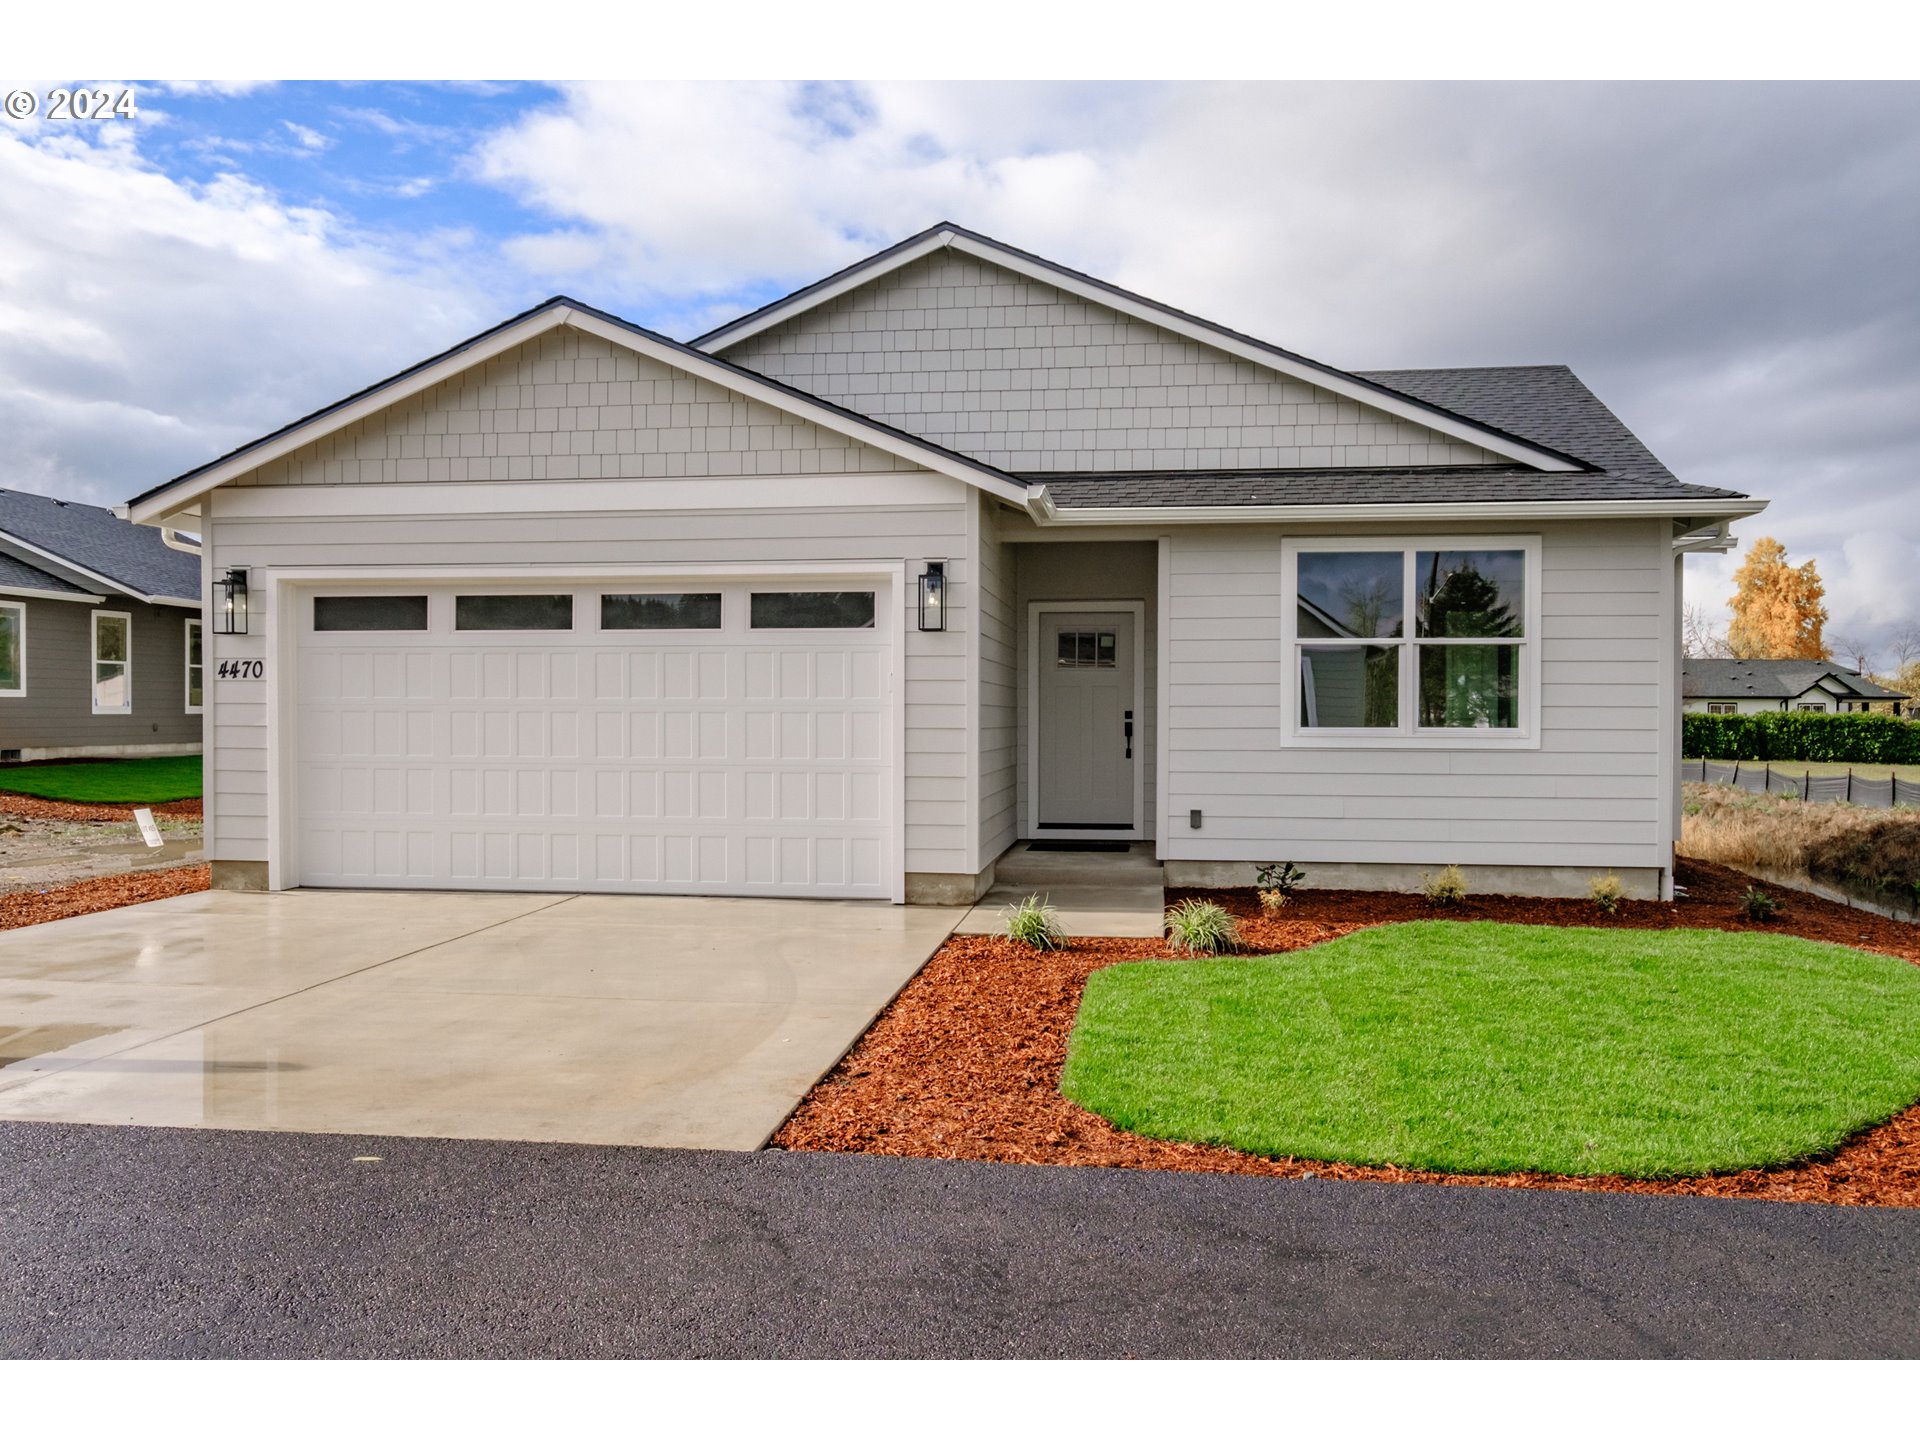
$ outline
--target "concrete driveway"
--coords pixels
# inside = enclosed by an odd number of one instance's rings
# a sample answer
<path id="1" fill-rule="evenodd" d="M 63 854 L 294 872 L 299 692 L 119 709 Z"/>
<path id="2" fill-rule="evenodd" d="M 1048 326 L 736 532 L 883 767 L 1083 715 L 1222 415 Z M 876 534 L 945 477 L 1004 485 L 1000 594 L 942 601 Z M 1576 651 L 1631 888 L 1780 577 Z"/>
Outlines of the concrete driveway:
<path id="1" fill-rule="evenodd" d="M 865 903 L 654 897 L 288 891 L 276 894 L 202 893 L 0 933 L 0 1119 L 755 1150 L 949 933 L 964 910 Z"/>

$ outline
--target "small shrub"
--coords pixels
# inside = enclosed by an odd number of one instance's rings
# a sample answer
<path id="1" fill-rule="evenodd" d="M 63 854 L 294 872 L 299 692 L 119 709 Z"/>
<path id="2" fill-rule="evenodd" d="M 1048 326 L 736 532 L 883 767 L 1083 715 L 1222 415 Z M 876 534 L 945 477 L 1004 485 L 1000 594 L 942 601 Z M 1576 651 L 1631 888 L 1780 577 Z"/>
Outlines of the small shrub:
<path id="1" fill-rule="evenodd" d="M 1466 878 L 1457 864 L 1450 864 L 1438 873 L 1421 875 L 1423 896 L 1431 903 L 1440 906 L 1451 906 L 1456 904 L 1468 894 L 1469 890 Z"/>
<path id="2" fill-rule="evenodd" d="M 1306 872 L 1294 866 L 1291 860 L 1259 865 L 1256 876 L 1256 884 L 1262 908 L 1271 913 L 1282 909 L 1290 900 L 1294 891 L 1306 877 Z"/>
<path id="3" fill-rule="evenodd" d="M 1189 955 L 1211 955 L 1237 943 L 1239 938 L 1237 922 L 1229 912 L 1215 902 L 1189 899 L 1169 908 L 1165 917 L 1165 924 L 1172 948 Z"/>
<path id="4" fill-rule="evenodd" d="M 1761 923 L 1771 921 L 1779 914 L 1781 907 L 1780 902 L 1768 892 L 1756 886 L 1750 886 L 1742 895 L 1739 903 L 1742 913 L 1750 920 Z"/>
<path id="5" fill-rule="evenodd" d="M 1589 883 L 1589 898 L 1598 910 L 1609 916 L 1617 913 L 1624 895 L 1624 884 L 1616 874 L 1610 872 L 1604 875 L 1594 877 Z"/>
<path id="6" fill-rule="evenodd" d="M 1016 906 L 1011 906 L 1002 912 L 1007 938 L 1041 951 L 1051 951 L 1065 948 L 1068 940 L 1054 908 L 1037 894 L 1029 896 Z"/>

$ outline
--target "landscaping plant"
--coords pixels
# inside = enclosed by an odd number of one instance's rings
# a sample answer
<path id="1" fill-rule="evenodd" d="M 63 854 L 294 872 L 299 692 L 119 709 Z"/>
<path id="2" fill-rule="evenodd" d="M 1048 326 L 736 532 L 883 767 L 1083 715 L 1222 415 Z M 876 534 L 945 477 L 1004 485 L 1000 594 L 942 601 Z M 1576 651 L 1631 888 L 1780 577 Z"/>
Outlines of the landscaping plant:
<path id="1" fill-rule="evenodd" d="M 1610 872 L 1604 875 L 1594 877 L 1589 883 L 1589 897 L 1597 909 L 1609 916 L 1617 913 L 1624 894 L 1624 884 L 1616 874 Z"/>
<path id="2" fill-rule="evenodd" d="M 1468 894 L 1469 888 L 1465 877 L 1458 864 L 1451 864 L 1435 874 L 1422 874 L 1422 893 L 1427 900 L 1436 906 L 1451 906 L 1456 904 Z"/>
<path id="3" fill-rule="evenodd" d="M 1189 899 L 1180 902 L 1166 911 L 1165 922 L 1171 948 L 1189 955 L 1214 955 L 1239 941 L 1238 925 L 1233 916 L 1219 904 L 1211 901 Z"/>
<path id="4" fill-rule="evenodd" d="M 1257 867 L 1256 886 L 1263 909 L 1270 913 L 1279 911 L 1289 902 L 1294 891 L 1306 876 L 1306 871 L 1297 868 L 1290 860 L 1276 863 L 1270 862 Z"/>
<path id="5" fill-rule="evenodd" d="M 1740 906 L 1743 914 L 1750 920 L 1760 923 L 1768 922 L 1776 918 L 1781 908 L 1780 902 L 1768 892 L 1756 886 L 1751 886 L 1741 895 Z"/>
<path id="6" fill-rule="evenodd" d="M 1006 937 L 1042 952 L 1066 948 L 1068 938 L 1060 924 L 1056 910 L 1036 893 L 1002 912 Z"/>

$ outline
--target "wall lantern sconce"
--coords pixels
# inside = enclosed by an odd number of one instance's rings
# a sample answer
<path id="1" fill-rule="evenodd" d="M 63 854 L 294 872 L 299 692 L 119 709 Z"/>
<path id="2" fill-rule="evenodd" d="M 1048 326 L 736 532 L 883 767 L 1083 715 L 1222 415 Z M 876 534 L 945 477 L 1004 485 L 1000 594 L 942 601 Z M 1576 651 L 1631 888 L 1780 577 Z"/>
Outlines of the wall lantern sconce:
<path id="1" fill-rule="evenodd" d="M 945 593 L 946 589 L 945 564 L 944 560 L 929 560 L 919 582 L 918 611 L 918 629 L 924 632 L 945 631 Z"/>
<path id="2" fill-rule="evenodd" d="M 248 592 L 247 571 L 243 568 L 233 568 L 226 571 L 224 577 L 216 580 L 213 587 L 215 606 L 213 633 L 243 635 L 248 634 Z"/>

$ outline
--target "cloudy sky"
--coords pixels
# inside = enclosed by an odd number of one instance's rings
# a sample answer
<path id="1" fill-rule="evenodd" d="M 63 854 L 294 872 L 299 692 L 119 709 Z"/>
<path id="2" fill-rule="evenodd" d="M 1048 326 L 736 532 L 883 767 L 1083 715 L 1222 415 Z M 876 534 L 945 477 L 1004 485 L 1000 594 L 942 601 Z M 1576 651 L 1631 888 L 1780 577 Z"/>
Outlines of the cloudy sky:
<path id="1" fill-rule="evenodd" d="M 1920 85 L 1008 84 L 435 86 L 372 84 L 139 86 L 135 120 L 0 122 L 0 433 L 8 437 L 6 485 L 111 504 L 562 290 L 682 339 L 944 217 L 1343 367 L 1374 368 L 1557 361 L 1571 364 L 1682 478 L 1770 497 L 1773 507 L 1741 534 L 1772 533 L 1827 575 L 1835 632 L 1875 635 L 1920 607 Z M 1689 598 L 1718 606 L 1735 559 L 1691 560 Z"/>

